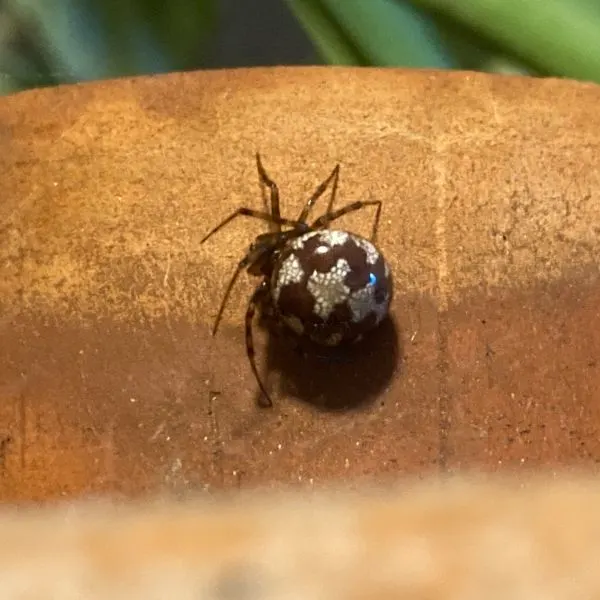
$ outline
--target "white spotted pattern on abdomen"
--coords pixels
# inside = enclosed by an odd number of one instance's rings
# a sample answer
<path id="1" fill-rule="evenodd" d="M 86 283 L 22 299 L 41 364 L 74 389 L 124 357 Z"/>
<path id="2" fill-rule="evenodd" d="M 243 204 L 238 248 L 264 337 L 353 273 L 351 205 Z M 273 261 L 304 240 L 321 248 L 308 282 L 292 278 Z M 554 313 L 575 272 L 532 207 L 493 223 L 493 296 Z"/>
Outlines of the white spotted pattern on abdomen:
<path id="1" fill-rule="evenodd" d="M 368 240 L 348 232 L 333 230 L 321 230 L 307 233 L 292 241 L 282 252 L 274 270 L 271 282 L 272 294 L 276 311 L 282 316 L 284 322 L 294 321 L 296 332 L 300 330 L 297 322 L 303 323 L 303 333 L 319 343 L 333 345 L 343 341 L 356 339 L 380 323 L 388 312 L 393 290 L 389 267 L 379 250 Z"/>

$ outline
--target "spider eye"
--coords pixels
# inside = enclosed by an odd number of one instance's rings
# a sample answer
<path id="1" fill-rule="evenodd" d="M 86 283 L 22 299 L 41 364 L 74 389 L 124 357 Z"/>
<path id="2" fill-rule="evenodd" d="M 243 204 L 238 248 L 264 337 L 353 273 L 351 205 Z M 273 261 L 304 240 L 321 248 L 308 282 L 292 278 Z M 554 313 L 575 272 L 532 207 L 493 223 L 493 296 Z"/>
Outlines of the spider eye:
<path id="1" fill-rule="evenodd" d="M 369 276 L 369 286 L 374 286 L 377 282 L 377 277 L 372 273 L 370 273 Z"/>

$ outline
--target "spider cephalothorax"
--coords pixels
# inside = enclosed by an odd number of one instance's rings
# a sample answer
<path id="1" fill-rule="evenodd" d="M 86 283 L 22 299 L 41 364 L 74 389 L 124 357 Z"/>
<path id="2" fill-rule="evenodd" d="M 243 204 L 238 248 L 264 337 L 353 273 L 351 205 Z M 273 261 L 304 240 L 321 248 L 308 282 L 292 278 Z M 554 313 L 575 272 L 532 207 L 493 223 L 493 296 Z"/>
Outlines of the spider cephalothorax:
<path id="1" fill-rule="evenodd" d="M 359 235 L 345 231 L 329 229 L 329 224 L 343 215 L 371 205 L 377 207 L 371 238 L 376 238 L 382 202 L 375 200 L 353 202 L 333 211 L 333 207 L 339 174 L 339 164 L 335 167 L 329 177 L 320 184 L 308 200 L 297 220 L 282 218 L 280 214 L 279 193 L 277 185 L 268 177 L 257 152 L 256 159 L 260 181 L 270 189 L 271 213 L 243 207 L 238 209 L 208 233 L 201 243 L 238 216 L 251 216 L 271 223 L 276 230 L 257 236 L 231 278 L 215 321 L 212 335 L 216 333 L 227 299 L 240 272 L 245 269 L 250 273 L 263 278 L 249 300 L 245 321 L 247 354 L 254 374 L 264 396 L 264 404 L 270 407 L 272 403 L 258 373 L 255 362 L 252 329 L 254 314 L 258 305 L 268 310 L 272 317 L 286 329 L 317 344 L 331 346 L 356 341 L 380 323 L 387 314 L 392 295 L 393 287 L 389 266 L 373 242 Z M 331 183 L 332 187 L 327 212 L 309 224 L 306 219 L 313 205 Z"/>

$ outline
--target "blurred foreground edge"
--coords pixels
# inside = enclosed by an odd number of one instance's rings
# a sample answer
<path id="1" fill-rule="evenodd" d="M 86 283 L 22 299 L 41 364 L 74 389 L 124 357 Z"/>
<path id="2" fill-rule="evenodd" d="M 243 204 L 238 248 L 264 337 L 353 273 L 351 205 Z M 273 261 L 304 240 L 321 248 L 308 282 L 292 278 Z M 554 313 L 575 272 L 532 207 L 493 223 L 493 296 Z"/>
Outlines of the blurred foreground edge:
<path id="1" fill-rule="evenodd" d="M 487 598 L 491 592 L 496 598 L 591 598 L 600 595 L 600 512 L 600 485 L 591 479 L 536 480 L 524 485 L 512 480 L 408 482 L 392 491 L 318 493 L 311 495 L 247 493 L 217 501 L 199 498 L 176 502 L 164 499 L 147 504 L 115 505 L 93 502 L 50 507 L 34 511 L 5 509 L 0 517 L 0 599 L 41 598 L 131 599 L 170 598 L 244 599 L 289 598 Z"/>

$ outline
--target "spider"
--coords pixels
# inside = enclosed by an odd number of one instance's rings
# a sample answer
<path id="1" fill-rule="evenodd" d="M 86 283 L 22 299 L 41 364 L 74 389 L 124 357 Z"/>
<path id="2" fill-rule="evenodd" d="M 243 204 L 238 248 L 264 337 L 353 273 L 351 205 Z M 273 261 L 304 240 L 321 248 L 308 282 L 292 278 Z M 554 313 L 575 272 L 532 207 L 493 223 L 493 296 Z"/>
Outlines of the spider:
<path id="1" fill-rule="evenodd" d="M 260 155 L 256 152 L 256 161 L 260 183 L 270 190 L 270 213 L 245 207 L 238 208 L 206 234 L 201 244 L 239 216 L 253 217 L 271 223 L 272 231 L 258 235 L 238 264 L 228 284 L 213 326 L 212 335 L 216 333 L 232 289 L 242 270 L 262 278 L 249 299 L 245 317 L 246 351 L 251 368 L 262 394 L 259 405 L 271 408 L 272 400 L 257 370 L 253 338 L 253 324 L 256 310 L 259 306 L 265 314 L 271 316 L 284 331 L 297 339 L 307 338 L 313 343 L 323 346 L 337 346 L 342 343 L 358 341 L 384 319 L 388 312 L 393 290 L 390 269 L 382 254 L 373 243 L 377 234 L 382 204 L 379 200 L 355 201 L 335 210 L 333 208 L 341 165 L 337 164 L 331 173 L 315 190 L 305 204 L 297 220 L 281 217 L 278 185 L 266 174 Z M 330 229 L 329 225 L 339 217 L 369 206 L 377 206 L 370 239 L 346 231 Z M 327 211 L 309 225 L 307 218 L 313 206 L 331 184 L 331 193 Z"/>

